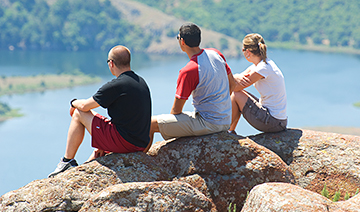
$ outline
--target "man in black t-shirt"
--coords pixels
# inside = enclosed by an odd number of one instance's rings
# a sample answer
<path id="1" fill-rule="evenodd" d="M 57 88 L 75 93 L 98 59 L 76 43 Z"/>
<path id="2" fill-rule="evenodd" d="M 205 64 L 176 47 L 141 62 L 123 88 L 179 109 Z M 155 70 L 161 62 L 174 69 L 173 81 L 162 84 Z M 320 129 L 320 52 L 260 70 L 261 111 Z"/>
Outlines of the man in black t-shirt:
<path id="1" fill-rule="evenodd" d="M 92 145 L 95 149 L 89 160 L 102 156 L 109 152 L 124 153 L 142 151 L 146 152 L 150 147 L 149 143 L 150 139 L 149 135 L 151 119 L 151 100 L 149 88 L 143 78 L 134 73 L 130 67 L 130 50 L 123 46 L 116 46 L 110 50 L 107 61 L 110 71 L 116 78 L 103 85 L 93 96 L 88 99 L 79 100 L 75 99 L 71 100 L 70 114 L 72 118 L 68 133 L 67 144 L 65 154 L 55 170 L 48 177 L 52 177 L 70 168 L 78 165 L 74 158 L 76 153 L 84 138 L 85 128 L 91 134 L 92 140 Z M 100 106 L 106 108 L 111 120 L 91 110 Z"/>

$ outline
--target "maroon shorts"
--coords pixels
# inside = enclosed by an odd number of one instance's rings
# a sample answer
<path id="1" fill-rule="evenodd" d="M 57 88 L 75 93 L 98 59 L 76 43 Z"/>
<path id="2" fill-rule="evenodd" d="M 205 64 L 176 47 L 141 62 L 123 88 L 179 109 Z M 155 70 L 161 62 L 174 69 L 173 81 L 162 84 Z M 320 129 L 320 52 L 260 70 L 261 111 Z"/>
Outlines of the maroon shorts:
<path id="1" fill-rule="evenodd" d="M 95 114 L 97 115 L 93 118 L 92 125 L 92 147 L 102 150 L 111 152 L 120 153 L 126 153 L 142 151 L 146 148 L 136 146 L 128 142 L 121 136 L 117 130 L 115 125 L 108 119 L 100 114 Z"/>

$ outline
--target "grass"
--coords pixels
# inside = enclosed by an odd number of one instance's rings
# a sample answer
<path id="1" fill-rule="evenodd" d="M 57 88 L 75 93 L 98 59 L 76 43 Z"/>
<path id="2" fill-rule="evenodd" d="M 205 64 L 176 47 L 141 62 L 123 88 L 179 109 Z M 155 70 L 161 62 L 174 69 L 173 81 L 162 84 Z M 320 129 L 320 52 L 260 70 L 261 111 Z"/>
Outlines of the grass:
<path id="1" fill-rule="evenodd" d="M 321 195 L 329 199 L 330 199 L 329 193 L 327 189 L 326 183 L 325 183 L 323 188 L 321 192 Z M 341 199 L 341 194 L 340 190 L 338 191 L 336 191 L 333 197 L 332 201 L 335 202 L 339 201 L 340 197 Z M 350 197 L 350 195 L 347 191 L 344 196 L 344 200 L 348 200 Z M 353 196 L 357 195 L 359 192 L 359 188 L 358 188 Z"/>
<path id="2" fill-rule="evenodd" d="M 232 205 L 232 203 L 230 203 L 228 207 L 228 212 L 236 212 L 236 204 Z"/>

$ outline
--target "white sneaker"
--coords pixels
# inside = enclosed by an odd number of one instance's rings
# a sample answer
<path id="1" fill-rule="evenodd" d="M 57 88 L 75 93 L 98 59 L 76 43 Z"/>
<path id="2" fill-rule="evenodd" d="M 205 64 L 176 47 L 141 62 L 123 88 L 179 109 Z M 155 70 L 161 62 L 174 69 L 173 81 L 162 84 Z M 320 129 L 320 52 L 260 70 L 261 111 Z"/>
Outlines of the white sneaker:
<path id="1" fill-rule="evenodd" d="M 78 166 L 78 165 L 75 159 L 72 159 L 68 162 L 64 162 L 62 158 L 59 163 L 54 171 L 55 172 L 50 173 L 48 177 L 53 177 L 58 174 L 65 171 L 66 170 L 71 168 L 74 167 Z"/>

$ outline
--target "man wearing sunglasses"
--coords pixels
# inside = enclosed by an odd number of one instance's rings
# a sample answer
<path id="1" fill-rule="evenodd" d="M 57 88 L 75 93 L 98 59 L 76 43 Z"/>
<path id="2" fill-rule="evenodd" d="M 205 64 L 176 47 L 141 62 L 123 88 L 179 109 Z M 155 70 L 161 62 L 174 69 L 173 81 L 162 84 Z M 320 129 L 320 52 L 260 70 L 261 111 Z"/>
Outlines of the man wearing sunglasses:
<path id="1" fill-rule="evenodd" d="M 152 143 L 154 132 L 160 132 L 163 138 L 166 139 L 188 136 L 196 136 L 209 134 L 228 130 L 231 122 L 231 105 L 230 94 L 235 86 L 235 82 L 230 68 L 226 62 L 225 58 L 221 52 L 215 49 L 209 48 L 202 49 L 199 47 L 201 39 L 201 31 L 199 27 L 192 23 L 186 23 L 180 27 L 178 36 L 177 37 L 181 50 L 187 54 L 190 60 L 185 67 L 180 70 L 178 78 L 175 99 L 170 114 L 165 114 L 152 117 L 150 133 L 150 138 Z M 190 95 L 192 95 L 195 112 L 183 112 L 184 105 Z"/>
<path id="2" fill-rule="evenodd" d="M 65 154 L 55 170 L 48 177 L 52 177 L 70 168 L 78 165 L 74 158 L 77 151 L 84 138 L 85 128 L 91 134 L 92 140 L 92 147 L 96 148 L 88 160 L 103 156 L 108 152 L 123 153 L 142 151 L 146 152 L 150 146 L 149 143 L 150 139 L 149 134 L 151 119 L 151 100 L 149 88 L 143 78 L 142 78 L 132 71 L 130 67 L 130 61 L 131 57 L 129 49 L 124 46 L 115 46 L 109 51 L 107 63 L 110 71 L 116 78 L 103 85 L 93 96 L 88 99 L 75 99 L 71 100 L 70 114 L 72 118 L 69 129 Z M 111 120 L 110 120 L 92 110 L 100 106 L 106 108 Z"/>

